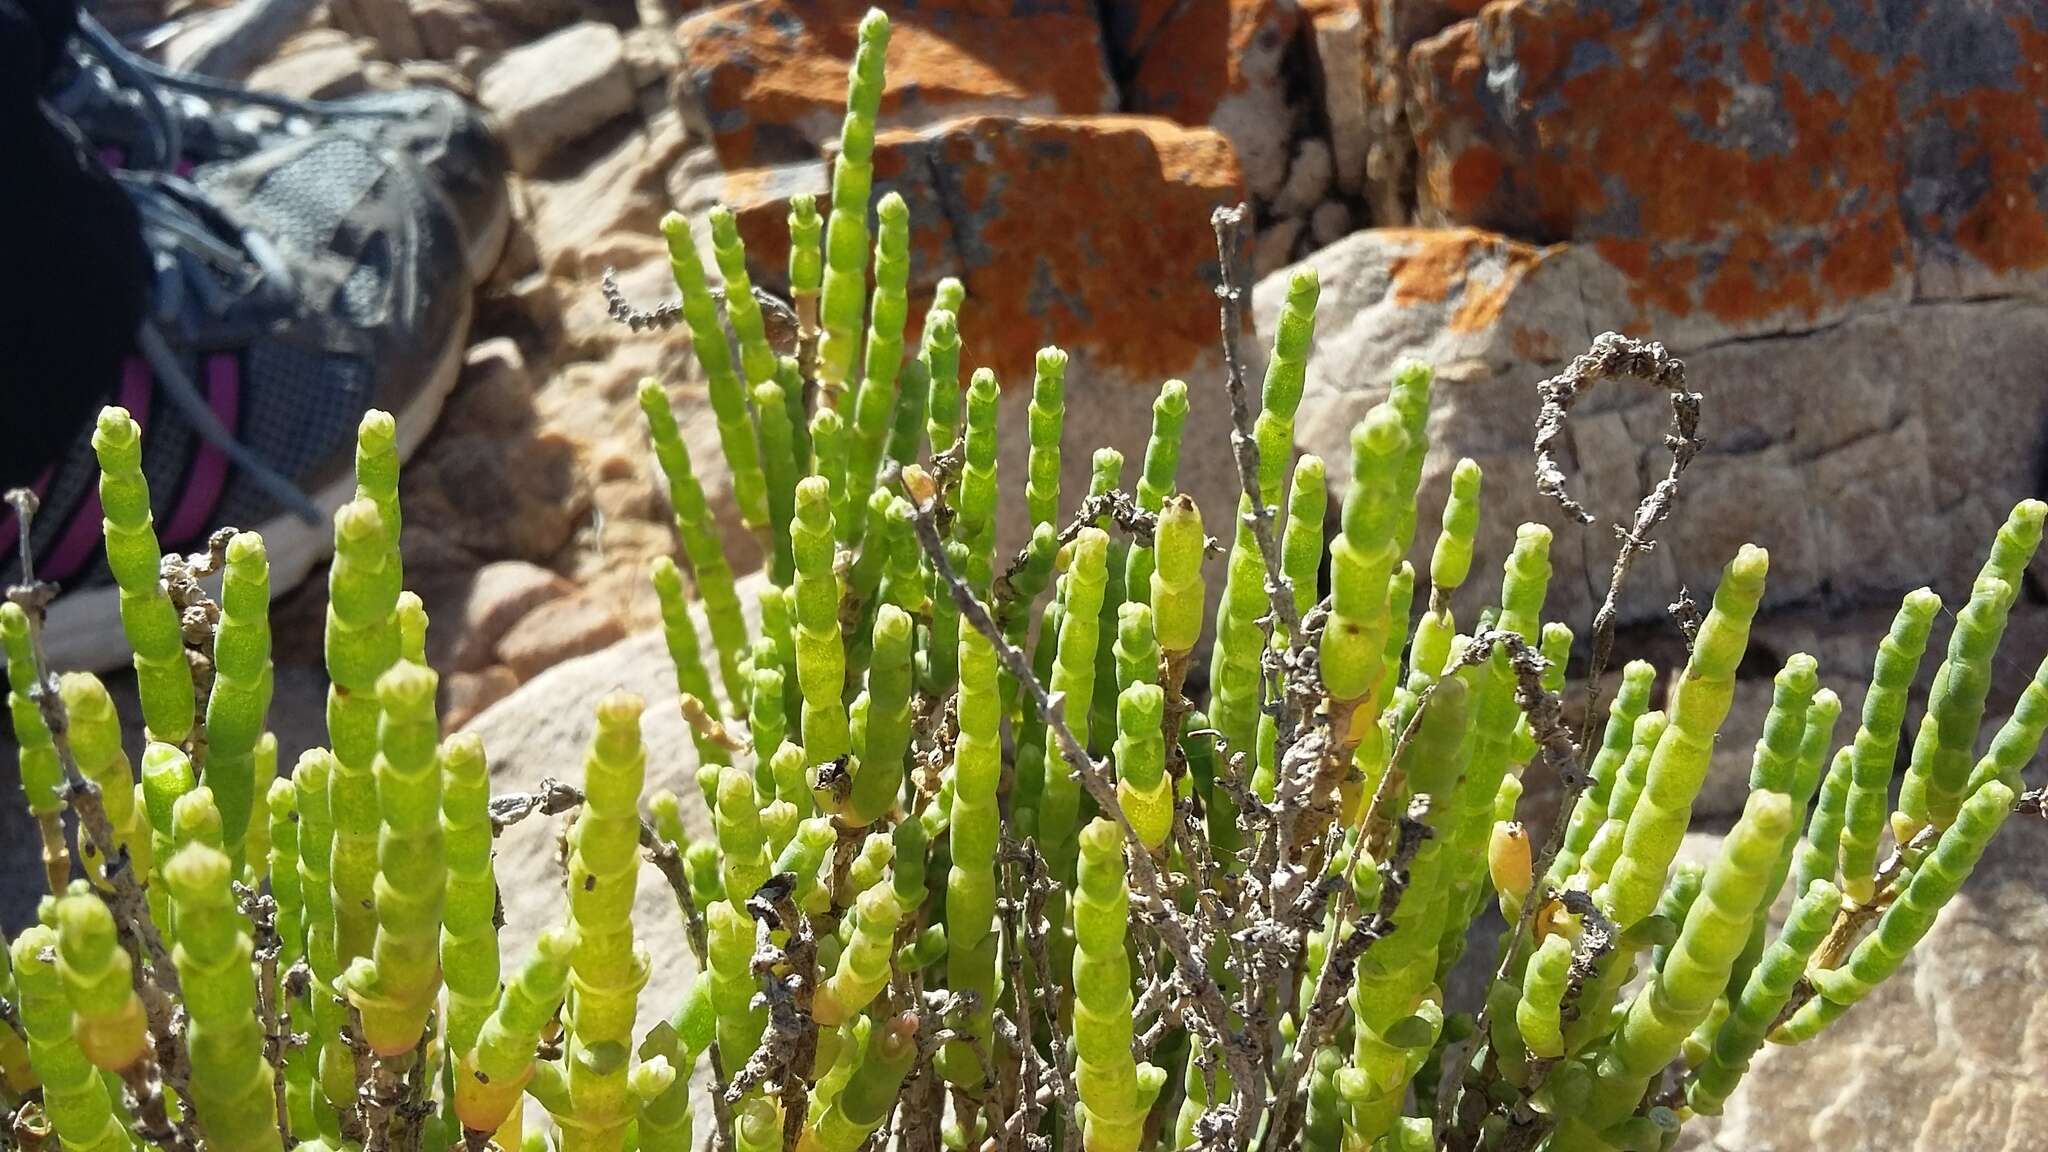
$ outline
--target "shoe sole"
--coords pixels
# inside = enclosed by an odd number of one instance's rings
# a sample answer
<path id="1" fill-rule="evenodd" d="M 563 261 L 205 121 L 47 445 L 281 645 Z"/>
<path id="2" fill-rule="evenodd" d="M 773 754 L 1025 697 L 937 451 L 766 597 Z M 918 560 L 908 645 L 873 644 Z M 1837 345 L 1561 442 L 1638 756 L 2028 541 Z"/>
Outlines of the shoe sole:
<path id="1" fill-rule="evenodd" d="M 111 584 L 64 594 L 50 606 L 42 633 L 49 665 L 56 671 L 83 670 L 98 673 L 121 667 L 132 661 L 133 652 L 119 623 L 119 588 Z M 333 553 L 331 516 L 356 495 L 353 476 L 347 476 L 310 495 L 323 516 L 317 525 L 287 513 L 255 526 L 265 543 L 269 561 L 273 601 L 290 592 Z M 474 307 L 473 295 L 465 293 L 453 336 L 438 357 L 428 383 L 407 406 L 395 414 L 397 451 L 402 462 L 410 458 L 433 428 L 461 373 Z M 219 597 L 219 575 L 205 582 L 210 595 Z M 502 226 L 496 230 L 502 243 Z"/>

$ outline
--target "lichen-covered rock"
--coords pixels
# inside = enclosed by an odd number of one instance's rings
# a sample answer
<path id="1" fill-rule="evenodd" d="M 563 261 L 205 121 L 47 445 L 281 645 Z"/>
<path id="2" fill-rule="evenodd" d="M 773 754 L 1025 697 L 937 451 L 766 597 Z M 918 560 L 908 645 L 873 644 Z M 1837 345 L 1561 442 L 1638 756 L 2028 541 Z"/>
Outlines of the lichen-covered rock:
<path id="1" fill-rule="evenodd" d="M 1165 116 L 1187 126 L 1212 125 L 1233 143 L 1248 190 L 1263 201 L 1277 196 L 1287 175 L 1291 126 L 1283 62 L 1297 27 L 1299 12 L 1292 0 L 1211 0 L 1193 5 L 1169 0 L 1119 0 L 1102 6 L 1111 50 L 1123 66 L 1125 111 Z"/>
<path id="2" fill-rule="evenodd" d="M 1035 352 L 1049 343 L 1069 352 L 1063 487 L 1071 509 L 1086 490 L 1092 449 L 1112 445 L 1125 453 L 1127 477 L 1134 477 L 1149 433 L 1151 403 L 1166 378 L 1183 378 L 1194 396 L 1182 455 L 1181 484 L 1208 510 L 1234 507 L 1237 489 L 1228 449 L 1228 406 L 1222 388 L 1213 208 L 1241 202 L 1244 194 L 1229 142 L 1214 129 L 1182 127 L 1155 117 L 1115 116 L 1036 118 L 989 116 L 879 134 L 875 149 L 876 195 L 897 191 L 908 201 L 911 222 L 910 339 L 915 341 L 930 292 L 941 277 L 959 277 L 968 290 L 960 322 L 963 378 L 982 365 L 994 369 L 1004 387 L 1003 428 L 1022 429 Z M 755 283 L 781 292 L 787 284 L 787 196 L 796 189 L 817 192 L 824 211 L 825 169 L 813 164 L 728 173 L 687 207 L 696 211 L 723 200 L 737 215 Z M 1000 437 L 1002 475 L 1023 476 L 1025 440 L 1021 433 Z M 1263 355 L 1247 333 L 1244 351 L 1255 387 Z M 1021 542 L 1022 508 L 1005 523 L 1004 547 Z"/>
<path id="3" fill-rule="evenodd" d="M 2038 299 L 1871 301 L 1834 324 L 1736 341 L 1710 327 L 1645 322 L 1633 277 L 1604 258 L 1598 245 L 1535 247 L 1469 228 L 1361 231 L 1309 257 L 1324 284 L 1317 344 L 1297 425 L 1300 446 L 1327 458 L 1334 486 L 1349 482 L 1344 433 L 1382 396 L 1395 363 L 1412 355 L 1437 365 L 1432 441 L 1421 499 L 1429 523 L 1457 459 L 1470 455 L 1486 469 L 1479 554 L 1505 556 L 1518 523 L 1536 519 L 1558 530 L 1547 616 L 1587 621 L 1606 585 L 1614 545 L 1610 530 L 1572 526 L 1534 489 L 1531 445 L 1537 386 L 1608 329 L 1662 338 L 1687 364 L 1691 383 L 1706 394 L 1702 452 L 1686 476 L 1672 528 L 1638 563 L 1622 605 L 1625 620 L 1657 620 L 1681 583 L 1704 598 L 1739 545 L 1754 540 L 1773 552 L 1766 606 L 1883 602 L 1925 582 L 1955 600 L 1964 597 L 1989 540 L 2014 502 L 2036 492 L 2048 403 L 2036 366 L 2048 358 L 2048 307 Z M 1572 490 L 1604 523 L 1622 520 L 1666 469 L 1667 400 L 1641 384 L 1609 383 L 1579 404 L 1564 436 L 1562 461 Z M 1284 269 L 1263 280 L 1256 298 L 1262 333 L 1269 334 L 1290 273 Z M 1498 563 L 1475 566 L 1471 605 L 1497 594 Z M 1418 532 L 1418 566 L 1433 535 Z"/>
<path id="4" fill-rule="evenodd" d="M 1862 0 L 1730 3 L 1688 0 L 1661 5 L 1500 0 L 1411 50 L 1408 111 L 1418 150 L 1417 188 L 1424 219 L 1480 225 L 1523 237 L 1590 242 L 1629 277 L 1631 300 L 1640 307 L 1739 336 L 1826 323 L 1864 304 L 1967 298 L 2038 285 L 2048 262 L 2048 130 L 2038 110 L 2048 98 L 2048 11 L 2034 5 L 1948 1 L 1901 6 Z"/>
<path id="5" fill-rule="evenodd" d="M 634 106 L 634 89 L 620 33 L 613 26 L 593 21 L 574 25 L 506 54 L 484 72 L 478 87 L 480 103 L 492 114 L 495 130 L 517 172 L 532 173 L 560 147 L 581 139 Z"/>
<path id="6" fill-rule="evenodd" d="M 1730 1101 L 1712 1147 L 1723 1152 L 1938 1152 L 1952 1148 L 2008 1152 L 2040 1147 L 2042 1110 L 2048 1101 L 2048 876 L 2048 825 L 2014 816 L 1994 839 L 1975 872 L 1899 972 L 1814 1042 L 1794 1048 L 1767 1047 Z"/>
<path id="7" fill-rule="evenodd" d="M 871 5 L 869 0 L 742 0 L 698 12 L 677 27 L 683 60 L 676 88 L 678 103 L 711 140 L 728 170 L 814 160 L 839 134 L 858 22 Z M 920 127 L 953 116 L 992 113 L 1042 115 L 1103 113 L 1117 108 L 1093 4 L 1087 0 L 928 0 L 892 27 L 879 123 L 883 127 Z"/>

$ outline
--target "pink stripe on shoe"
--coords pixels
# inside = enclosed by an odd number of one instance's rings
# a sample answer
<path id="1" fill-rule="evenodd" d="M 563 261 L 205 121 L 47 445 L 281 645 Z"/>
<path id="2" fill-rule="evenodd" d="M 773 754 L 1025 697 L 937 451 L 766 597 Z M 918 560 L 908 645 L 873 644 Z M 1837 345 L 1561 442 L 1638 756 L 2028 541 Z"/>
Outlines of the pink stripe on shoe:
<path id="1" fill-rule="evenodd" d="M 162 536 L 166 543 L 181 544 L 198 536 L 204 529 L 224 490 L 229 463 L 224 453 L 211 443 L 202 443 L 195 457 L 179 501 Z M 207 398 L 214 414 L 224 428 L 232 432 L 236 428 L 239 404 L 239 364 L 237 356 L 227 353 L 215 353 L 208 358 L 206 366 Z"/>
<path id="2" fill-rule="evenodd" d="M 81 502 L 45 563 L 47 578 L 62 581 L 77 573 L 100 547 L 103 533 L 102 510 L 96 485 Z M 152 377 L 146 361 L 137 355 L 125 360 L 119 397 L 121 406 L 127 409 L 138 424 L 146 426 L 151 392 Z"/>

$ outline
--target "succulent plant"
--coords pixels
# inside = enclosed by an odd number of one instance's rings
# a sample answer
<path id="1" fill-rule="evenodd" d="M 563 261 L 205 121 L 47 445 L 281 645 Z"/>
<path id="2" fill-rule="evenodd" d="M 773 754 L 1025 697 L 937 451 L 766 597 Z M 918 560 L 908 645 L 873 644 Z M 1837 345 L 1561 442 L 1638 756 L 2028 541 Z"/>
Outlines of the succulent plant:
<path id="1" fill-rule="evenodd" d="M 1613 376 L 1643 377 L 1673 393 L 1672 470 L 1624 530 L 1613 587 L 1583 646 L 1582 730 L 1563 721 L 1573 629 L 1544 615 L 1553 532 L 1526 524 L 1506 557 L 1499 605 L 1457 605 L 1475 559 L 1482 473 L 1459 461 L 1442 510 L 1418 508 L 1433 373 L 1408 363 L 1353 431 L 1350 486 L 1331 494 L 1322 460 L 1292 451 L 1321 286 L 1310 272 L 1291 279 L 1263 388 L 1251 395 L 1234 360 L 1238 217 L 1219 214 L 1229 395 L 1164 382 L 1133 487 L 1118 452 L 1097 451 L 1089 493 L 1061 492 L 1067 354 L 1040 351 L 1029 395 L 1027 472 L 1004 498 L 995 469 L 997 379 L 961 340 L 964 287 L 944 280 L 911 333 L 909 207 L 892 193 L 868 221 L 888 19 L 862 21 L 828 217 L 807 197 L 790 206 L 793 355 L 770 344 L 733 214 L 710 214 L 719 293 L 681 216 L 662 223 L 741 523 L 767 540 L 754 627 L 662 384 L 639 391 L 681 545 L 650 572 L 712 834 L 692 841 L 676 795 L 647 794 L 641 698 L 603 699 L 578 789 L 492 798 L 481 740 L 439 732 L 420 601 L 404 591 L 394 422 L 373 411 L 359 428 L 357 497 L 336 511 L 326 630 L 328 743 L 273 780 L 267 560 L 254 533 L 222 537 L 223 589 L 209 636 L 182 629 L 165 570 L 207 562 L 158 554 L 134 420 L 108 408 L 96 429 L 107 540 L 149 732 L 138 786 L 105 685 L 39 664 L 37 595 L 0 605 L 25 801 L 40 830 L 52 900 L 0 958 L 0 1100 L 19 1132 L 90 1150 L 515 1148 L 680 1152 L 699 1134 L 718 1149 L 1084 1149 L 1669 1149 L 1685 1119 L 1718 1111 L 1762 1045 L 1813 1039 L 1900 967 L 2013 809 L 2048 724 L 2048 663 L 1980 755 L 1984 703 L 2014 590 L 2040 543 L 2047 504 L 2014 509 L 1947 644 L 1896 813 L 1885 819 L 1892 764 L 1940 600 L 1911 592 L 1879 650 L 1857 732 L 1836 748 L 1840 702 L 1809 655 L 1786 659 L 1760 734 L 1744 813 L 1705 868 L 1676 858 L 1725 725 L 1770 568 L 1760 547 L 1732 557 L 1666 698 L 1650 663 L 1630 662 L 1604 701 L 1620 581 L 1663 522 L 1696 441 L 1699 400 L 1662 348 L 1609 335 L 1544 387 L 1538 487 L 1576 513 L 1546 447 L 1579 392 Z M 501 967 L 494 834 L 540 810 L 576 812 L 564 838 L 568 917 Z M 631 916 L 644 858 L 671 884 L 700 973 L 636 1033 L 652 963 Z M 1176 484 L 1190 406 L 1231 405 L 1239 506 L 1201 509 Z M 1451 1003 L 1449 976 L 1489 904 L 1507 919 L 1480 1002 Z M 1559 779 L 1565 802 L 1539 848 L 1523 779 Z M 1424 512 L 1442 525 L 1424 573 L 1405 562 Z M 995 552 L 1000 520 L 1032 530 L 1014 560 Z M 711 1115 L 693 1114 L 689 1084 L 709 1070 Z M 1767 911 L 1789 881 L 1793 911 L 1774 932 Z"/>

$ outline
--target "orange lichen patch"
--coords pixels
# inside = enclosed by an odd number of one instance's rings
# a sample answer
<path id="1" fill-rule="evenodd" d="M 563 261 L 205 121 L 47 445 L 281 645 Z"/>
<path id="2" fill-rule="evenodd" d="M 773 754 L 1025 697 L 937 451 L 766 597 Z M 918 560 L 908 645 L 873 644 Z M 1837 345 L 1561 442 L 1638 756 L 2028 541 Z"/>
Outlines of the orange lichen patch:
<path id="1" fill-rule="evenodd" d="M 1384 234 L 1409 246 L 1406 251 L 1391 262 L 1390 273 L 1394 301 L 1403 305 L 1434 305 L 1456 301 L 1445 321 L 1449 331 L 1470 332 L 1488 328 L 1498 320 L 1512 292 L 1539 257 L 1539 249 L 1470 227 L 1445 229 L 1389 229 Z"/>
<path id="2" fill-rule="evenodd" d="M 877 189 L 902 191 L 913 213 L 913 285 L 929 285 L 945 274 L 962 278 L 969 298 L 961 322 L 965 365 L 993 367 L 1007 386 L 1028 381 L 1036 349 L 1053 342 L 1136 379 L 1153 380 L 1181 373 L 1213 351 L 1216 335 L 1214 238 L 1208 221 L 1214 207 L 1238 202 L 1244 194 L 1233 151 L 1220 134 L 1148 117 L 1105 116 L 1056 118 L 983 117 L 951 122 L 920 132 L 894 131 L 877 138 Z"/>
<path id="3" fill-rule="evenodd" d="M 845 105 L 847 77 L 859 23 L 871 0 L 743 0 L 697 13 L 677 26 L 683 59 L 678 96 L 703 116 L 722 164 L 731 168 L 814 159 L 820 146 L 834 137 Z M 997 111 L 1089 114 L 1113 109 L 1117 98 L 1105 68 L 1101 36 L 1092 5 L 1084 0 L 926 0 L 893 23 L 881 115 L 884 124 L 921 125 L 952 115 Z"/>
<path id="4" fill-rule="evenodd" d="M 1299 15 L 1296 5 L 1278 0 L 1211 0 L 1190 4 L 1167 0 L 1139 0 L 1135 3 L 1111 5 L 1111 50 L 1131 65 L 1125 105 L 1131 111 L 1164 115 L 1188 126 L 1207 124 L 1224 97 L 1244 89 L 1250 81 L 1242 64 L 1250 58 L 1274 56 L 1295 31 Z"/>

